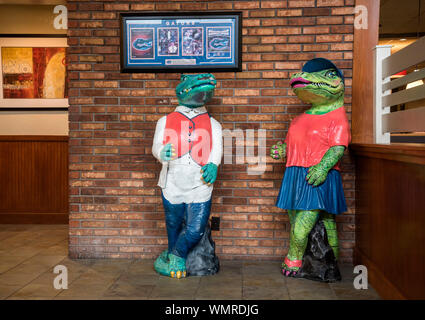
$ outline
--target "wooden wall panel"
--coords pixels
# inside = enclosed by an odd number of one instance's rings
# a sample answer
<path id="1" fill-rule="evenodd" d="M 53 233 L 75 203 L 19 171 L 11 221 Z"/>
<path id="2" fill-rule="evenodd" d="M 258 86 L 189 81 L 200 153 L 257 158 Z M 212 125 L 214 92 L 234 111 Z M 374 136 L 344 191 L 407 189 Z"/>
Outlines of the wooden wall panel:
<path id="1" fill-rule="evenodd" d="M 67 223 L 68 207 L 68 137 L 64 136 L 0 136 L 0 223 Z"/>
<path id="2" fill-rule="evenodd" d="M 369 145 L 352 145 L 356 160 L 356 232 L 355 263 L 368 266 L 370 282 L 383 298 L 396 299 L 404 298 L 409 299 L 425 299 L 425 146 L 389 145 L 385 146 Z"/>
<path id="3" fill-rule="evenodd" d="M 373 92 L 374 88 L 373 83 L 374 53 L 373 49 L 378 44 L 379 30 L 379 16 L 380 0 L 356 0 L 356 6 L 365 6 L 368 10 L 368 29 L 354 29 L 353 73 L 352 96 L 352 143 L 374 143 L 373 124 Z"/>

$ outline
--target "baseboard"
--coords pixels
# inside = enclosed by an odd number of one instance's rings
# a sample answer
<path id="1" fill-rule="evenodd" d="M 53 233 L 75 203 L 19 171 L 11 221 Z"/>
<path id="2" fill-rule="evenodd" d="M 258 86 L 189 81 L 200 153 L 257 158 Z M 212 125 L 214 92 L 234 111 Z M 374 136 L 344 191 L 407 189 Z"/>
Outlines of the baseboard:
<path id="1" fill-rule="evenodd" d="M 390 300 L 404 300 L 409 299 L 403 295 L 384 275 L 376 265 L 368 258 L 357 248 L 354 248 L 354 261 L 356 266 L 360 264 L 366 266 L 368 271 L 368 281 L 383 299 Z"/>
<path id="2" fill-rule="evenodd" d="M 68 213 L 0 213 L 0 224 L 68 224 L 69 219 L 68 218 Z"/>

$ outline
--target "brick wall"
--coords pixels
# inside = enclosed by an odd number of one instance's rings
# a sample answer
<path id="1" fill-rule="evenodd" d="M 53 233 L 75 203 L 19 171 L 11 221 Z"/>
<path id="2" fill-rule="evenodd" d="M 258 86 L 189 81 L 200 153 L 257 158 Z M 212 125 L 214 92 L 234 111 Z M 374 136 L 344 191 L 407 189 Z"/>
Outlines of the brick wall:
<path id="1" fill-rule="evenodd" d="M 353 0 L 213 1 L 69 1 L 69 64 L 70 188 L 70 257 L 153 258 L 167 245 L 164 218 L 159 189 L 156 185 L 160 167 L 151 154 L 151 145 L 156 121 L 163 115 L 172 111 L 177 104 L 174 91 L 180 74 L 120 73 L 119 56 L 119 12 L 146 10 L 203 10 L 243 10 L 243 73 L 214 73 L 218 80 L 215 98 L 207 107 L 212 115 L 227 129 L 267 129 L 267 148 L 285 137 L 290 120 L 306 108 L 291 92 L 288 81 L 290 74 L 299 70 L 304 62 L 314 57 L 324 57 L 333 60 L 346 74 L 346 109 L 350 117 L 353 35 Z M 284 169 L 283 163 L 269 159 L 266 172 L 259 176 L 247 175 L 247 164 L 221 165 L 213 196 L 212 215 L 222 217 L 221 230 L 213 233 L 219 256 L 224 259 L 278 259 L 286 253 L 288 246 L 289 224 L 287 214 L 274 206 Z M 350 157 L 346 155 L 343 160 L 343 181 L 349 209 L 347 213 L 338 217 L 342 261 L 351 263 L 354 238 L 354 172 Z"/>

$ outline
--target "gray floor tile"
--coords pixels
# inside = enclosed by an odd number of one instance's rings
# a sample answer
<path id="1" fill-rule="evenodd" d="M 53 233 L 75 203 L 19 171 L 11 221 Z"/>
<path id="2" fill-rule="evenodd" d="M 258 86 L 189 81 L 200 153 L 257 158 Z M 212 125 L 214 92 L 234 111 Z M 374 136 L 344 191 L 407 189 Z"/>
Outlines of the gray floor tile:
<path id="1" fill-rule="evenodd" d="M 126 298 L 131 297 L 135 298 L 146 299 L 150 296 L 152 292 L 156 285 L 147 285 L 131 282 L 120 280 L 118 280 L 109 287 L 104 293 L 104 297 L 117 298 Z"/>
<path id="2" fill-rule="evenodd" d="M 0 299 L 23 300 L 45 300 L 52 299 L 56 300 L 79 299 L 93 300 L 102 299 L 159 299 L 182 300 L 194 299 L 217 300 L 233 300 L 237 299 L 256 300 L 321 299 L 379 299 L 379 295 L 369 286 L 369 290 L 356 290 L 353 286 L 353 266 L 341 265 L 342 282 L 328 284 L 301 279 L 285 278 L 280 274 L 280 261 L 220 261 L 221 267 L 219 274 L 203 277 L 190 277 L 178 280 L 158 275 L 153 268 L 153 260 L 101 259 L 68 259 L 68 252 L 68 227 L 64 225 L 0 225 Z M 65 266 L 68 272 L 68 289 L 59 290 L 53 289 L 53 280 L 58 275 L 53 273 L 53 268 L 59 264 Z"/>
<path id="3" fill-rule="evenodd" d="M 278 287 L 269 287 L 247 286 L 243 286 L 243 294 L 242 298 L 248 300 L 289 300 L 289 294 L 287 289 L 285 285 Z"/>

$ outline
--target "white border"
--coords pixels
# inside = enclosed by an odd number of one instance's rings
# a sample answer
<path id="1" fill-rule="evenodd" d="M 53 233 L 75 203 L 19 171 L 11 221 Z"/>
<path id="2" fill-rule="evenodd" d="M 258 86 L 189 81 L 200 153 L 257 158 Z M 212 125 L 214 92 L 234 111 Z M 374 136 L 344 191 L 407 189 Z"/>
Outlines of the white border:
<path id="1" fill-rule="evenodd" d="M 3 99 L 3 69 L 1 65 L 2 58 L 1 55 L 1 48 L 4 47 L 68 47 L 67 42 L 67 38 L 0 38 L 0 111 L 1 107 L 22 108 L 30 108 L 32 107 L 37 108 L 41 107 L 50 108 L 60 108 L 69 106 L 68 99 L 45 99 L 41 98 L 35 99 Z"/>
<path id="2" fill-rule="evenodd" d="M 162 29 L 177 29 L 177 35 L 178 49 L 176 54 L 170 55 L 162 55 L 161 56 L 160 51 L 158 47 L 158 51 L 157 56 L 166 57 L 172 57 L 179 56 L 180 46 L 180 39 L 179 28 L 177 27 L 157 27 L 157 37 L 158 41 L 157 43 L 159 47 L 159 42 L 160 39 L 159 34 L 159 30 Z"/>
<path id="3" fill-rule="evenodd" d="M 204 27 L 200 26 L 194 26 L 190 27 L 181 27 L 182 31 L 182 37 L 181 56 L 194 56 L 192 57 L 204 56 L 204 54 L 205 32 Z M 189 54 L 184 54 L 183 49 L 184 43 L 183 45 L 184 39 L 184 30 L 182 29 L 193 29 L 196 28 L 201 29 L 202 33 L 202 54 L 197 55 Z"/>
<path id="4" fill-rule="evenodd" d="M 127 33 L 128 37 L 127 42 L 127 49 L 128 61 L 130 61 L 130 59 L 135 60 L 154 60 L 156 56 L 156 51 L 155 36 L 155 28 L 130 28 L 129 32 Z M 130 34 L 131 34 L 131 30 L 135 30 L 137 29 L 143 29 L 141 30 L 151 29 L 153 38 L 152 40 L 153 56 L 152 58 L 136 58 L 130 57 L 131 50 L 132 46 Z"/>

